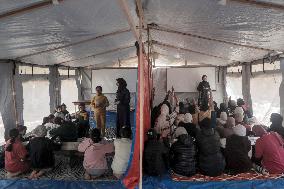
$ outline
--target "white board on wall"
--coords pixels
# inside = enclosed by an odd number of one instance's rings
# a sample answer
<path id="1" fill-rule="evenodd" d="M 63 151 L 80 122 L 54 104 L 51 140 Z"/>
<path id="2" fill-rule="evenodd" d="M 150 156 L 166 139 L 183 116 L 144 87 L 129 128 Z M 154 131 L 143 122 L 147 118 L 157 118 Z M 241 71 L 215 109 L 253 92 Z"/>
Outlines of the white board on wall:
<path id="1" fill-rule="evenodd" d="M 207 75 L 207 80 L 210 84 L 212 90 L 216 90 L 216 68 L 214 67 L 202 67 L 198 68 L 168 68 L 167 71 L 167 90 L 171 90 L 172 86 L 173 86 L 176 92 L 197 92 L 197 87 L 200 81 L 201 81 L 202 75 Z"/>
<path id="2" fill-rule="evenodd" d="M 92 93 L 95 93 L 95 90 L 96 86 L 102 86 L 103 90 L 103 93 L 116 93 L 117 90 L 116 81 L 117 78 L 123 78 L 125 79 L 127 83 L 127 87 L 130 92 L 136 92 L 137 74 L 137 69 L 100 69 L 98 70 L 92 70 Z"/>

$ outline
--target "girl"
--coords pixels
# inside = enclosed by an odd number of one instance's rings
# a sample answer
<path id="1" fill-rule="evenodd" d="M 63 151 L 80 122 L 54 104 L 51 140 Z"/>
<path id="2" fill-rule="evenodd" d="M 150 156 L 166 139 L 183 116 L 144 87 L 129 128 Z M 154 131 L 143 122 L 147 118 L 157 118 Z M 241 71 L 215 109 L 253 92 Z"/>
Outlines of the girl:
<path id="1" fill-rule="evenodd" d="M 111 153 L 114 151 L 113 144 L 111 143 L 106 143 L 101 141 L 101 134 L 99 129 L 95 128 L 96 129 L 91 130 L 90 137 L 92 138 L 86 138 L 83 142 L 79 144 L 78 149 L 79 152 L 84 152 L 84 160 L 83 165 L 85 169 L 85 176 L 84 176 L 86 180 L 94 179 L 104 174 L 108 169 L 107 165 L 106 156 L 107 153 Z"/>
<path id="2" fill-rule="evenodd" d="M 7 172 L 7 178 L 11 178 L 19 175 L 28 171 L 29 169 L 29 165 L 27 161 L 25 161 L 25 159 L 28 153 L 27 151 L 21 142 L 19 133 L 18 129 L 15 128 L 10 130 L 9 134 L 10 138 L 6 143 L 5 148 L 5 168 Z"/>

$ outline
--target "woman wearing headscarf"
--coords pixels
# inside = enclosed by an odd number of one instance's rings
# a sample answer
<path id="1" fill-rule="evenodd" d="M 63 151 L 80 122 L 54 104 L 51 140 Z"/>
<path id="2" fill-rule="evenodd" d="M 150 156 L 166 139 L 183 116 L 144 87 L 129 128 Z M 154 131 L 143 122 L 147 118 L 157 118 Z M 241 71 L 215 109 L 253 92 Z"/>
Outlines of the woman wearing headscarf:
<path id="1" fill-rule="evenodd" d="M 272 113 L 271 116 L 270 120 L 272 123 L 270 127 L 269 131 L 272 131 L 277 132 L 284 140 L 284 127 L 282 126 L 283 118 L 280 114 L 276 113 Z"/>
<path id="2" fill-rule="evenodd" d="M 117 105 L 117 126 L 116 124 L 117 129 L 116 131 L 117 137 L 120 137 L 120 131 L 123 126 L 131 127 L 130 122 L 130 93 L 128 89 L 127 90 L 127 85 L 126 81 L 122 78 L 118 78 L 117 80 L 116 78 L 118 89 L 116 93 L 116 99 L 115 101 Z"/>
<path id="3" fill-rule="evenodd" d="M 272 174 L 279 174 L 284 173 L 284 147 L 283 149 L 284 143 L 282 137 L 277 133 L 272 131 L 272 132 L 265 134 L 256 141 L 255 148 L 255 156 L 256 160 L 261 160 L 261 163 L 262 167 Z"/>
<path id="4" fill-rule="evenodd" d="M 225 155 L 227 168 L 230 172 L 232 174 L 237 174 L 249 171 L 252 167 L 252 164 L 250 158 L 248 157 L 248 153 L 251 149 L 251 143 L 246 135 L 246 129 L 243 125 L 238 125 L 233 128 L 234 134 L 227 138 L 226 141 Z"/>

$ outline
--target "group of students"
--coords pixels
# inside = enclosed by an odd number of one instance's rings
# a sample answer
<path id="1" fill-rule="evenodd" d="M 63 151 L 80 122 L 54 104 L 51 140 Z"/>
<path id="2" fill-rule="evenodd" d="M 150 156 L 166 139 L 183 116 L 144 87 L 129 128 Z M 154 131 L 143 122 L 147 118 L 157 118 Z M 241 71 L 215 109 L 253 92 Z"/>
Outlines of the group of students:
<path id="1" fill-rule="evenodd" d="M 15 177 L 23 173 L 26 173 L 32 170 L 29 178 L 32 179 L 38 178 L 48 171 L 52 170 L 55 164 L 54 155 L 54 150 L 60 150 L 61 145 L 47 137 L 48 130 L 45 125 L 40 125 L 32 131 L 33 136 L 29 138 L 28 144 L 24 144 L 25 140 L 21 132 L 22 128 L 15 129 L 11 129 L 9 133 L 10 139 L 6 142 L 5 149 L 5 168 L 7 172 L 7 178 Z M 114 157 L 112 163 L 112 168 L 114 176 L 120 179 L 127 169 L 130 154 L 132 141 L 131 140 L 131 130 L 128 126 L 121 129 L 121 138 L 118 138 L 111 142 L 104 140 L 101 136 L 101 131 L 97 128 L 89 130 L 90 136 L 84 139 L 78 146 L 78 151 L 84 153 L 83 167 L 85 168 L 85 179 L 94 179 L 106 173 L 108 169 L 106 155 L 109 154 L 114 153 Z"/>
<path id="2" fill-rule="evenodd" d="M 65 104 L 57 106 L 55 113 L 43 118 L 43 123 L 32 131 L 29 137 L 25 138 L 26 126 L 20 126 L 9 131 L 10 139 L 6 141 L 5 150 L 5 168 L 7 172 L 7 177 L 10 178 L 26 172 L 32 169 L 30 176 L 31 179 L 37 178 L 53 168 L 55 163 L 54 158 L 54 150 L 59 150 L 62 142 L 77 142 L 80 137 L 84 140 L 79 144 L 78 151 L 84 153 L 84 158 L 83 165 L 85 169 L 85 179 L 95 178 L 105 174 L 108 168 L 107 165 L 106 154 L 114 154 L 112 168 L 114 176 L 121 179 L 127 168 L 130 155 L 132 140 L 132 135 L 130 123 L 130 95 L 126 81 L 122 78 L 117 78 L 117 84 L 118 88 L 115 102 L 117 106 L 117 138 L 112 142 L 105 140 L 106 107 L 109 106 L 108 99 L 103 95 L 101 86 L 96 86 L 96 96 L 91 100 L 91 105 L 94 110 L 94 116 L 97 128 L 91 129 L 89 123 L 89 112 L 87 111 L 84 103 L 79 103 L 79 111 L 72 115 L 70 115 Z"/>
<path id="3" fill-rule="evenodd" d="M 254 117 L 251 114 L 243 99 L 234 100 L 228 99 L 218 107 L 212 99 L 208 99 L 208 106 L 203 103 L 200 105 L 194 101 L 186 103 L 178 103 L 173 90 L 168 92 L 167 96 L 163 102 L 153 109 L 152 116 L 152 127 L 147 133 L 147 141 L 145 142 L 143 167 L 145 174 L 155 176 L 163 175 L 169 170 L 176 174 L 189 177 L 199 173 L 209 176 L 218 176 L 223 173 L 236 174 L 247 172 L 253 168 L 257 171 L 266 174 L 284 173 L 284 139 L 284 127 L 282 126 L 283 118 L 280 114 L 274 113 L 271 116 L 271 126 L 267 127 L 257 124 Z M 254 146 L 250 141 L 249 137 L 258 137 Z M 221 141 L 225 139 L 225 145 L 222 146 Z"/>

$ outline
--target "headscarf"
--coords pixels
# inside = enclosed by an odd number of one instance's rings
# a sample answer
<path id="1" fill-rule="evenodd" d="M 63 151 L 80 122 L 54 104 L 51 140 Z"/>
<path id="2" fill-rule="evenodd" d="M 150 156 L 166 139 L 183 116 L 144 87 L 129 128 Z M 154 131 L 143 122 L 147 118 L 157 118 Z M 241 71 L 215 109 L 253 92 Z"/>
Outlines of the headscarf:
<path id="1" fill-rule="evenodd" d="M 239 136 L 246 136 L 246 128 L 242 125 L 238 124 L 240 125 L 238 125 L 234 127 L 233 128 L 234 133 Z"/>
<path id="2" fill-rule="evenodd" d="M 241 107 L 236 107 L 234 111 L 234 114 L 244 114 L 243 108 Z"/>
<path id="3" fill-rule="evenodd" d="M 255 125 L 254 127 L 253 125 L 252 132 L 258 137 L 260 137 L 267 133 L 267 131 L 260 125 Z"/>
<path id="4" fill-rule="evenodd" d="M 37 136 L 38 137 L 45 137 L 47 134 L 47 130 L 45 126 L 41 125 L 38 126 L 34 129 L 33 134 Z"/>
<path id="5" fill-rule="evenodd" d="M 188 135 L 188 134 L 185 128 L 183 127 L 178 127 L 175 132 L 174 134 L 174 138 L 177 138 L 182 135 Z"/>
<path id="6" fill-rule="evenodd" d="M 231 128 L 235 127 L 235 119 L 232 117 L 228 117 L 225 127 L 227 128 Z"/>
<path id="7" fill-rule="evenodd" d="M 191 114 L 190 113 L 186 113 L 184 116 L 184 122 L 187 123 L 192 123 L 192 119 L 193 119 Z"/>
<path id="8" fill-rule="evenodd" d="M 244 117 L 242 113 L 237 113 L 235 114 L 234 115 L 235 121 L 238 123 L 242 122 Z"/>
<path id="9" fill-rule="evenodd" d="M 167 105 L 165 104 L 164 103 L 161 107 L 161 111 L 160 109 L 161 113 L 161 115 L 168 115 L 169 113 L 169 109 Z"/>
<path id="10" fill-rule="evenodd" d="M 282 126 L 283 118 L 280 114 L 276 113 L 272 113 L 271 116 L 271 120 L 272 124 L 276 124 L 277 125 Z"/>

